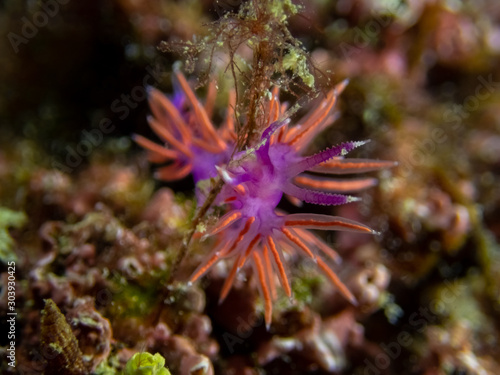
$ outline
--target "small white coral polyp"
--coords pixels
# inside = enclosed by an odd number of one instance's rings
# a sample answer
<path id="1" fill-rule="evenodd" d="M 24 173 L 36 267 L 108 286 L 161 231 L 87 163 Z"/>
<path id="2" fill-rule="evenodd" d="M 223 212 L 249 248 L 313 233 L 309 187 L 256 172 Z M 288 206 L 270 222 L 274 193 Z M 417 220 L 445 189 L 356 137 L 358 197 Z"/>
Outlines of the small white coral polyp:
<path id="1" fill-rule="evenodd" d="M 216 170 L 225 183 L 217 201 L 225 204 L 228 212 L 202 236 L 217 236 L 215 247 L 193 274 L 189 282 L 194 282 L 202 276 L 218 261 L 224 258 L 234 258 L 234 263 L 221 291 L 220 300 L 225 300 L 237 273 L 248 262 L 253 266 L 265 304 L 265 320 L 268 328 L 272 320 L 272 302 L 276 297 L 275 274 L 286 294 L 291 297 L 292 293 L 285 265 L 283 252 L 292 253 L 299 252 L 312 259 L 350 302 L 355 303 L 355 298 L 327 263 L 340 261 L 338 254 L 307 229 L 337 230 L 367 233 L 376 233 L 372 229 L 360 223 L 340 217 L 316 214 L 284 214 L 276 209 L 284 193 L 293 202 L 303 201 L 321 205 L 341 205 L 358 200 L 358 198 L 345 194 L 359 191 L 375 185 L 376 180 L 372 178 L 361 178 L 345 180 L 318 176 L 318 174 L 334 175 L 366 172 L 393 166 L 393 162 L 364 159 L 344 159 L 347 153 L 366 143 L 366 141 L 346 142 L 310 156 L 301 156 L 309 142 L 335 119 L 334 107 L 338 96 L 346 86 L 346 80 L 331 90 L 322 102 L 296 125 L 291 127 L 289 119 L 282 119 L 284 108 L 279 102 L 277 89 L 273 91 L 272 97 L 266 104 L 263 116 L 268 125 L 259 143 L 252 148 L 238 153 L 230 161 L 227 150 L 235 147 L 232 120 L 227 120 L 218 132 L 227 136 L 218 138 L 218 149 L 203 147 L 203 158 L 218 161 L 210 171 Z M 167 142 L 168 154 L 160 150 L 161 146 L 139 139 L 140 143 L 150 151 L 153 161 L 164 160 L 176 151 L 183 154 L 183 164 L 195 168 L 198 156 L 192 142 L 181 146 L 190 152 L 182 152 L 178 147 L 189 121 L 192 129 L 205 129 L 205 131 L 191 131 L 191 138 L 213 138 L 217 133 L 202 105 L 197 101 L 188 85 L 183 83 L 182 88 L 189 103 L 191 117 L 175 132 L 175 126 L 179 126 L 180 110 L 173 105 L 168 98 L 163 97 L 165 108 L 160 117 L 162 121 L 153 127 L 156 133 Z M 159 104 L 155 93 L 149 98 L 153 109 Z M 163 168 L 183 168 L 178 160 L 174 159 L 174 164 Z M 185 83 L 184 77 L 178 75 L 180 81 Z M 158 131 L 160 125 L 166 130 Z M 177 141 L 171 142 L 173 136 Z"/>

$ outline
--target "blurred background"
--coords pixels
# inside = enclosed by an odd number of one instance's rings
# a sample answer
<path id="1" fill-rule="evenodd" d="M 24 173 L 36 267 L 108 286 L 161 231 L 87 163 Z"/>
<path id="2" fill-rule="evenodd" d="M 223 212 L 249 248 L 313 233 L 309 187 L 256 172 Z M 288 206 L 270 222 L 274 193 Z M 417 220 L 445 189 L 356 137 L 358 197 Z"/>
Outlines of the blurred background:
<path id="1" fill-rule="evenodd" d="M 121 370 L 134 351 L 161 352 L 174 374 L 230 373 L 237 374 L 494 374 L 499 365 L 500 263 L 500 6 L 495 0 L 469 1 L 448 0 L 406 1 L 375 0 L 297 1 L 302 10 L 290 19 L 289 32 L 302 43 L 321 73 L 316 82 L 320 88 L 351 79 L 339 102 L 341 117 L 316 143 L 317 150 L 345 140 L 372 139 L 356 156 L 399 161 L 399 167 L 379 173 L 380 185 L 363 194 L 363 203 L 334 210 L 335 214 L 359 220 L 382 232 L 377 238 L 342 235 L 324 237 L 344 257 L 345 269 L 339 274 L 361 302 L 357 308 L 350 307 L 315 274 L 312 265 L 300 263 L 294 271 L 296 304 L 280 301 L 271 333 L 246 319 L 260 308 L 255 288 L 243 287 L 231 294 L 231 304 L 216 305 L 223 273 L 191 290 L 179 289 L 161 327 L 139 323 L 154 309 L 160 288 L 194 209 L 191 179 L 169 184 L 154 181 L 143 151 L 130 140 L 133 133 L 153 138 L 146 121 L 148 109 L 144 86 L 153 85 L 171 94 L 171 67 L 181 57 L 157 50 L 161 41 L 186 41 L 208 33 L 208 25 L 229 12 L 237 12 L 240 2 L 233 0 L 207 1 L 116 0 L 80 2 L 69 0 L 27 1 L 0 1 L 0 253 L 2 280 L 7 281 L 6 261 L 17 261 L 18 358 L 26 373 L 50 373 L 54 358 L 32 356 L 51 340 L 42 334 L 40 319 L 44 299 L 52 298 L 69 321 L 73 316 L 73 330 L 93 372 L 110 374 Z M 203 248 L 195 248 L 186 270 L 200 261 Z M 331 208 L 306 206 L 304 212 L 333 213 Z M 189 77 L 195 82 L 203 67 L 197 67 Z M 87 327 L 82 316 L 91 317 L 96 325 Z M 9 340 L 0 338 L 2 356 Z M 299 210 L 283 203 L 288 211 Z"/>

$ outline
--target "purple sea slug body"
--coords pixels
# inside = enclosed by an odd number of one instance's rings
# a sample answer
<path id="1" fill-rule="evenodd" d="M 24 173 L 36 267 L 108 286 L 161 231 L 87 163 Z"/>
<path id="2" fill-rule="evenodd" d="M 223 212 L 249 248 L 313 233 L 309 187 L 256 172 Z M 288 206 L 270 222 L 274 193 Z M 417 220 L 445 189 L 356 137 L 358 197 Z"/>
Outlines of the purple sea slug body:
<path id="1" fill-rule="evenodd" d="M 181 179 L 192 173 L 195 182 L 197 182 L 217 176 L 216 165 L 228 163 L 236 138 L 234 130 L 234 98 L 232 94 L 229 104 L 226 119 L 223 126 L 216 130 L 210 120 L 210 114 L 216 87 L 211 86 L 205 107 L 200 103 L 183 75 L 177 74 L 177 78 L 181 91 L 177 91 L 171 100 L 155 88 L 149 87 L 149 103 L 154 116 L 148 116 L 148 121 L 152 129 L 166 144 L 165 146 L 159 145 L 139 135 L 134 136 L 135 141 L 149 151 L 149 161 L 156 163 L 172 162 L 168 165 L 163 167 L 156 171 L 155 177 L 165 181 L 171 181 Z"/>
<path id="2" fill-rule="evenodd" d="M 269 125 L 262 135 L 259 143 L 252 148 L 235 154 L 230 162 L 225 150 L 234 148 L 234 131 L 228 119 L 219 132 L 232 135 L 218 138 L 217 148 L 202 148 L 210 154 L 212 166 L 209 178 L 215 169 L 225 183 L 217 201 L 226 205 L 228 210 L 213 227 L 208 229 L 202 236 L 217 236 L 215 247 L 193 274 L 189 282 L 194 282 L 206 273 L 219 259 L 234 257 L 234 262 L 221 291 L 220 300 L 224 300 L 227 296 L 237 273 L 248 262 L 253 266 L 265 304 L 265 320 L 268 328 L 272 319 L 272 302 L 277 296 L 275 281 L 276 274 L 287 296 L 291 297 L 292 293 L 286 269 L 284 252 L 291 253 L 299 252 L 313 260 L 349 301 L 355 304 L 355 298 L 328 264 L 332 261 L 337 263 L 341 260 L 336 252 L 307 229 L 351 231 L 365 233 L 376 233 L 372 229 L 360 223 L 340 217 L 316 214 L 285 214 L 277 210 L 277 206 L 285 193 L 290 200 L 322 205 L 341 205 L 358 200 L 358 198 L 343 194 L 360 191 L 374 185 L 377 181 L 372 178 L 361 178 L 345 180 L 320 177 L 316 174 L 344 174 L 365 172 L 393 166 L 393 162 L 362 159 L 344 159 L 345 155 L 367 141 L 346 142 L 310 156 L 301 156 L 306 147 L 313 138 L 335 119 L 334 106 L 337 98 L 347 84 L 346 80 L 332 90 L 315 110 L 311 111 L 301 123 L 290 128 L 288 119 L 282 119 L 284 108 L 280 103 L 275 89 L 264 111 L 265 120 Z M 183 86 L 195 119 L 204 123 L 201 130 L 206 124 L 202 106 L 188 92 L 188 87 Z M 189 148 L 190 153 L 182 153 L 186 157 L 191 155 L 192 159 L 183 162 L 194 172 L 195 158 L 192 145 L 182 143 L 182 148 Z M 161 156 L 161 150 L 151 147 L 150 141 L 137 138 L 139 142 L 157 156 Z M 153 129 L 161 136 L 159 126 L 172 127 L 172 119 L 168 124 L 152 122 Z M 182 166 L 176 160 L 172 166 L 164 167 L 174 169 L 173 176 L 177 177 Z M 163 136 L 173 147 L 167 151 L 178 152 L 180 142 L 169 142 L 169 137 Z M 215 142 L 216 133 L 211 126 L 212 131 L 202 134 Z M 157 112 L 154 93 L 151 97 L 153 112 Z M 316 172 L 314 176 L 306 172 Z M 171 107 L 171 103 L 163 105 Z"/>

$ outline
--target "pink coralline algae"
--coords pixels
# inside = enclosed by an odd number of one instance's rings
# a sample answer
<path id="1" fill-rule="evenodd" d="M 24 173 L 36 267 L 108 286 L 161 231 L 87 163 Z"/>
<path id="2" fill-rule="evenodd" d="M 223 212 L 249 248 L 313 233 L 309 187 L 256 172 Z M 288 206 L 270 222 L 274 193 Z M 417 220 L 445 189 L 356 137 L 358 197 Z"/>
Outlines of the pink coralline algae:
<path id="1" fill-rule="evenodd" d="M 259 289 L 265 303 L 265 320 L 268 328 L 272 319 L 272 301 L 277 297 L 275 276 L 276 274 L 287 296 L 292 297 L 292 292 L 285 264 L 285 254 L 301 253 L 313 260 L 349 301 L 356 303 L 355 298 L 330 267 L 329 262 L 340 263 L 339 255 L 307 229 L 336 230 L 369 233 L 377 233 L 363 224 L 341 217 L 317 214 L 286 214 L 276 209 L 284 194 L 293 202 L 304 202 L 321 205 L 339 205 L 357 201 L 356 197 L 347 194 L 365 189 L 377 183 L 373 178 L 336 179 L 317 175 L 339 175 L 366 172 L 392 166 L 393 162 L 364 159 L 344 159 L 345 155 L 367 141 L 345 142 L 310 156 L 302 156 L 310 141 L 335 120 L 334 106 L 338 96 L 346 86 L 346 80 L 329 92 L 319 105 L 295 126 L 290 126 L 290 119 L 283 119 L 285 107 L 278 99 L 278 91 L 274 90 L 264 109 L 263 119 L 268 125 L 262 134 L 259 143 L 244 151 L 236 152 L 230 161 L 229 157 L 235 146 L 235 136 L 232 117 L 234 113 L 229 110 L 224 125 L 217 131 L 211 123 L 207 111 L 196 99 L 183 76 L 177 74 L 189 108 L 183 115 L 180 108 L 156 90 L 150 91 L 150 104 L 155 117 L 150 119 L 151 128 L 168 144 L 163 147 L 138 136 L 136 140 L 150 152 L 150 160 L 157 162 L 173 160 L 172 164 L 160 169 L 158 177 L 168 180 L 184 177 L 191 172 L 196 182 L 203 178 L 219 175 L 225 183 L 216 201 L 225 205 L 227 211 L 215 225 L 200 235 L 204 237 L 216 236 L 215 246 L 191 276 L 190 283 L 202 277 L 218 260 L 231 257 L 235 260 L 221 291 L 220 300 L 225 300 L 238 272 L 247 262 L 251 264 L 259 282 Z M 197 170 L 201 166 L 205 173 Z"/>

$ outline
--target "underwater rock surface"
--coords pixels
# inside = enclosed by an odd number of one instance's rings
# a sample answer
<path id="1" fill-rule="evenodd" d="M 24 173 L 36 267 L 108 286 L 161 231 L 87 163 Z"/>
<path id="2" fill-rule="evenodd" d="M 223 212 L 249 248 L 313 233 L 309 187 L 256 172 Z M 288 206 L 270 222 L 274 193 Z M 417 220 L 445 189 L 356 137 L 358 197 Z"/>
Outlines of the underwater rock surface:
<path id="1" fill-rule="evenodd" d="M 133 133 L 156 139 L 148 124 L 147 85 L 173 96 L 178 88 L 170 81 L 176 60 L 217 127 L 226 121 L 234 83 L 227 46 L 242 42 L 237 54 L 240 99 L 233 109 L 235 129 L 247 123 L 255 52 L 252 35 L 266 36 L 266 30 L 250 20 L 234 23 L 243 2 L 231 1 L 114 1 L 78 2 L 55 1 L 56 6 L 7 1 L 0 6 L 0 57 L 0 295 L 1 332 L 15 332 L 12 341 L 6 334 L 0 337 L 0 355 L 5 359 L 14 340 L 15 362 L 1 360 L 1 374 L 74 373 L 117 374 L 144 368 L 153 373 L 192 374 L 496 374 L 499 366 L 500 270 L 500 9 L 494 1 L 469 3 L 445 1 L 399 3 L 380 1 L 284 1 L 281 8 L 271 1 L 260 1 L 271 26 L 276 18 L 284 17 L 286 27 L 271 30 L 289 49 L 261 50 L 272 55 L 262 68 L 260 82 L 269 86 L 280 78 L 289 91 L 281 96 L 295 123 L 324 100 L 330 88 L 346 79 L 350 81 L 336 103 L 339 117 L 311 142 L 306 155 L 349 140 L 372 140 L 352 153 L 355 158 L 398 161 L 399 166 L 369 174 L 378 184 L 356 195 L 363 200 L 334 208 L 281 199 L 278 209 L 293 214 L 333 215 L 362 223 L 381 233 L 377 236 L 315 231 L 342 259 L 342 265 L 331 265 L 358 304 L 350 304 L 320 271 L 314 260 L 285 255 L 293 301 L 279 287 L 273 305 L 272 325 L 266 330 L 265 307 L 253 268 L 242 267 L 222 304 L 218 298 L 234 264 L 230 258 L 216 263 L 205 276 L 189 287 L 187 281 L 214 246 L 214 240 L 193 238 L 181 263 L 174 267 L 199 209 L 194 190 L 211 191 L 217 179 L 195 186 L 190 177 L 168 183 L 155 180 L 146 153 L 130 139 Z M 197 229 L 212 227 L 225 212 L 216 203 L 198 224 Z M 216 46 L 212 61 L 207 49 L 199 48 L 197 56 L 180 55 L 187 41 Z M 235 140 L 242 150 L 251 149 L 252 136 L 260 140 L 258 120 L 249 137 Z M 217 94 L 210 99 L 207 75 L 217 82 Z M 215 29 L 221 39 L 202 39 Z M 7 320 L 12 307 L 17 314 L 11 325 Z"/>

